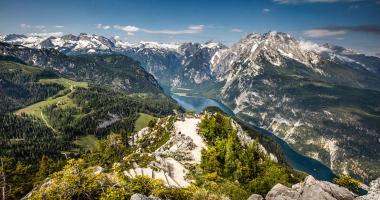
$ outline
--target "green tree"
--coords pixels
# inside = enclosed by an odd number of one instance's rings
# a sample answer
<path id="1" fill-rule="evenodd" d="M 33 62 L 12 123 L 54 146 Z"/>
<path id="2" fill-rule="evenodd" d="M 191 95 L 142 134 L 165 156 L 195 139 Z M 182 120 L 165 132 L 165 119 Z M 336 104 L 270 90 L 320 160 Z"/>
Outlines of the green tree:
<path id="1" fill-rule="evenodd" d="M 2 157 L 1 159 L 0 168 L 0 185 L 1 191 L 5 186 L 5 199 L 18 199 L 25 195 L 28 191 L 32 189 L 32 179 L 33 175 L 30 164 L 29 166 L 19 161 L 16 163 L 14 159 Z M 1 192 L 0 197 L 2 198 L 3 194 Z"/>
<path id="2" fill-rule="evenodd" d="M 251 181 L 250 180 L 249 186 L 250 190 L 254 193 L 264 195 L 275 185 L 278 183 L 280 183 L 287 186 L 290 186 L 289 181 L 289 172 L 285 169 L 287 168 L 278 165 L 270 161 L 266 161 L 263 166 L 262 165 L 263 170 L 259 175 L 259 176 Z"/>
<path id="3" fill-rule="evenodd" d="M 123 188 L 109 187 L 106 191 L 101 194 L 100 200 L 125 200 L 130 198 L 131 197 L 131 193 L 130 193 Z"/>
<path id="4" fill-rule="evenodd" d="M 221 169 L 221 164 L 218 160 L 218 152 L 216 148 L 214 147 L 210 147 L 208 150 L 204 149 L 202 151 L 201 167 L 207 172 L 210 173 L 215 172 L 219 175 L 221 175 L 222 170 Z"/>
<path id="5" fill-rule="evenodd" d="M 41 159 L 39 163 L 39 167 L 38 170 L 36 174 L 35 183 L 37 183 L 37 184 L 43 181 L 48 175 L 52 173 L 52 165 L 51 167 L 52 161 L 48 157 L 44 155 Z"/>
<path id="6" fill-rule="evenodd" d="M 148 127 L 152 128 L 156 125 L 157 121 L 157 119 L 153 119 L 148 122 Z"/>
<path id="7" fill-rule="evenodd" d="M 237 147 L 239 143 L 240 142 L 236 141 L 236 136 L 232 135 L 228 138 L 226 145 L 226 152 L 224 164 L 224 171 L 223 171 L 226 177 L 230 177 L 235 171 L 237 167 L 236 164 L 237 166 L 236 160 L 237 162 L 237 157 L 236 153 L 239 153 Z"/>

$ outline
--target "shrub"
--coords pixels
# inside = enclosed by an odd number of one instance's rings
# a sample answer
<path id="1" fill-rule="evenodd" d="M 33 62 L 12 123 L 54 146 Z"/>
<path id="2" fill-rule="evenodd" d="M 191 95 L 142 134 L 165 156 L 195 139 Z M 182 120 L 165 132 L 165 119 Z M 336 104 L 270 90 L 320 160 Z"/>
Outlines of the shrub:
<path id="1" fill-rule="evenodd" d="M 356 180 L 350 176 L 346 175 L 342 175 L 338 178 L 334 179 L 334 182 L 338 185 L 346 188 L 354 192 L 358 192 L 359 190 L 360 182 Z"/>

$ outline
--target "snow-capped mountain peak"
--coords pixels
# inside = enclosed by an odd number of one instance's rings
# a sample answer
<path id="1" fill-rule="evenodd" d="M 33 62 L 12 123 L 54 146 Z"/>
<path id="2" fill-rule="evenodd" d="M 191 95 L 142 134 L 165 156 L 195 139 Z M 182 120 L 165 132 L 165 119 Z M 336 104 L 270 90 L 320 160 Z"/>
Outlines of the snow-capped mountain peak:
<path id="1" fill-rule="evenodd" d="M 365 56 L 353 50 L 329 44 L 325 44 L 321 45 L 306 41 L 298 40 L 286 33 L 272 31 L 264 34 L 252 33 L 243 38 L 238 42 L 234 44 L 231 48 L 221 50 L 215 53 L 211 60 L 212 65 L 211 68 L 212 72 L 220 79 L 228 79 L 229 73 L 231 70 L 235 73 L 245 66 L 251 66 L 249 73 L 251 75 L 257 75 L 262 73 L 263 69 L 268 63 L 273 66 L 280 67 L 286 67 L 289 63 L 291 61 L 298 63 L 308 68 L 321 75 L 325 75 L 325 69 L 322 68 L 321 62 L 331 62 L 339 64 L 344 64 L 374 72 L 378 69 L 370 68 L 364 63 L 364 59 L 360 59 L 360 56 Z"/>
<path id="2" fill-rule="evenodd" d="M 229 72 L 234 72 L 234 74 L 249 66 L 249 69 L 245 70 L 249 75 L 254 76 L 259 75 L 267 64 L 277 67 L 285 67 L 292 62 L 298 63 L 321 75 L 325 75 L 325 69 L 321 68 L 321 63 L 326 61 L 340 64 L 344 63 L 357 68 L 362 68 L 372 72 L 378 72 L 377 67 L 373 68 L 368 67 L 366 59 L 362 59 L 363 55 L 358 53 L 353 50 L 329 44 L 325 44 L 321 45 L 296 39 L 287 33 L 272 31 L 264 34 L 254 33 L 249 34 L 233 45 L 229 48 L 220 43 L 211 41 L 202 44 L 198 43 L 163 43 L 142 41 L 137 43 L 132 43 L 120 40 L 116 37 L 110 39 L 99 35 L 82 33 L 76 36 L 71 34 L 60 36 L 52 37 L 36 35 L 28 35 L 12 34 L 0 36 L 0 41 L 13 44 L 17 44 L 33 48 L 52 48 L 67 54 L 98 53 L 120 53 L 128 55 L 137 60 L 146 64 L 148 69 L 159 56 L 159 62 L 154 64 L 158 71 L 161 71 L 169 65 L 173 67 L 184 66 L 190 64 L 192 59 L 196 58 L 203 65 L 202 69 L 207 69 L 218 79 L 222 80 L 231 75 Z M 154 74 L 155 70 L 149 71 Z"/>

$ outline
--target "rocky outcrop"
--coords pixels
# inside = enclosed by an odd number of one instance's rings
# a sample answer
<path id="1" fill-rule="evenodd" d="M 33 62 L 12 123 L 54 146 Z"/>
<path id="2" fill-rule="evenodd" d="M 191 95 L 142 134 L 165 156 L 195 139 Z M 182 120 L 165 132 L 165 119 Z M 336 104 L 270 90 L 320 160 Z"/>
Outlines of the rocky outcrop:
<path id="1" fill-rule="evenodd" d="M 303 183 L 299 183 L 294 185 L 290 188 L 287 187 L 281 184 L 276 185 L 270 190 L 266 196 L 265 200 L 353 200 L 358 196 L 347 189 L 326 181 L 321 181 L 315 180 L 312 176 L 308 176 Z"/>
<path id="2" fill-rule="evenodd" d="M 378 178 L 370 183 L 370 187 L 367 195 L 361 196 L 355 199 L 356 200 L 380 200 L 380 178 Z"/>
<path id="3" fill-rule="evenodd" d="M 252 194 L 247 200 L 264 200 L 264 198 L 260 195 L 256 194 Z"/>
<path id="4" fill-rule="evenodd" d="M 299 183 L 294 185 L 290 188 L 280 184 L 275 185 L 268 193 L 265 198 L 267 200 L 380 200 L 380 178 L 375 180 L 370 183 L 370 187 L 367 195 L 362 196 L 358 196 L 347 189 L 326 181 L 321 181 L 315 180 L 312 176 L 308 175 L 303 183 Z M 247 200 L 264 200 L 261 196 L 256 194 L 252 194 Z"/>

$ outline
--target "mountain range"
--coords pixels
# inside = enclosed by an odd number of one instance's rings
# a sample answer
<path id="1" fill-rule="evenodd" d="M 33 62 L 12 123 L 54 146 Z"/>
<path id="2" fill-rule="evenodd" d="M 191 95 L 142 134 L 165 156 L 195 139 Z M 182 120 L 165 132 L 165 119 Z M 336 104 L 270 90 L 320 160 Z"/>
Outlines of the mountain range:
<path id="1" fill-rule="evenodd" d="M 149 91 L 162 91 L 161 87 L 170 89 L 174 92 L 185 92 L 189 95 L 205 96 L 219 100 L 231 108 L 239 118 L 258 126 L 265 127 L 286 141 L 298 151 L 321 161 L 336 172 L 349 174 L 367 182 L 380 176 L 380 162 L 378 155 L 380 144 L 380 58 L 359 53 L 351 49 L 329 44 L 321 45 L 295 39 L 288 34 L 279 32 L 270 32 L 262 34 L 251 33 L 230 47 L 217 42 L 168 44 L 149 42 L 132 43 L 90 34 L 66 35 L 59 37 L 42 37 L 13 34 L 1 36 L 0 54 L 17 57 L 24 62 L 49 68 L 64 75 L 72 75 L 83 81 L 83 77 L 94 83 L 109 84 L 109 79 L 102 76 L 112 77 L 111 83 L 119 89 L 132 92 L 140 91 L 141 85 L 133 85 L 135 79 L 129 78 L 125 79 L 123 73 L 127 73 L 124 68 L 111 69 L 100 67 L 107 63 L 117 62 L 111 58 L 104 59 L 104 55 L 121 56 L 125 55 L 139 62 L 143 68 L 153 76 L 141 71 L 141 77 L 148 82 Z M 82 64 L 88 55 L 95 55 L 95 61 L 91 64 Z"/>

